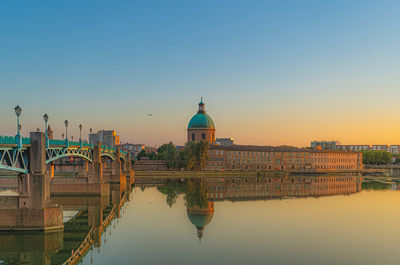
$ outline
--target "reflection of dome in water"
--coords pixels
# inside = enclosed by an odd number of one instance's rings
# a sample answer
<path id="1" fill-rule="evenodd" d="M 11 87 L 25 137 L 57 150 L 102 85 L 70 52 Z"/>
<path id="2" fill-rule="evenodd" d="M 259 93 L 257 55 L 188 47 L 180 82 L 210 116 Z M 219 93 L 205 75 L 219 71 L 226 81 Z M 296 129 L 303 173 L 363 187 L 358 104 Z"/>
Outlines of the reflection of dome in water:
<path id="1" fill-rule="evenodd" d="M 209 203 L 208 207 L 204 208 L 195 207 L 189 208 L 187 210 L 187 214 L 190 221 L 196 228 L 197 230 L 198 237 L 200 240 L 203 236 L 203 233 L 206 225 L 208 225 L 211 221 L 213 217 L 214 209 L 214 202 L 209 202 Z"/>

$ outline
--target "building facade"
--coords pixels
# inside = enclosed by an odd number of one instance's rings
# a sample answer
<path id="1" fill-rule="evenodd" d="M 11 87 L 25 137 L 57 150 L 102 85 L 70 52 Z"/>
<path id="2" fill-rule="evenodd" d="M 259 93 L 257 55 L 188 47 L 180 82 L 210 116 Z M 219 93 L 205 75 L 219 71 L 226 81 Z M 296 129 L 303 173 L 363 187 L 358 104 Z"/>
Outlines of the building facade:
<path id="1" fill-rule="evenodd" d="M 127 143 L 122 145 L 122 149 L 129 152 L 131 155 L 131 157 L 136 158 L 139 153 L 143 150 L 144 150 L 146 146 L 143 144 L 131 144 Z"/>
<path id="2" fill-rule="evenodd" d="M 337 150 L 356 151 L 358 152 L 363 151 L 369 151 L 371 147 L 368 145 L 337 145 Z"/>
<path id="3" fill-rule="evenodd" d="M 307 149 L 284 147 L 258 146 L 246 146 L 242 145 L 224 146 L 211 145 L 208 152 L 209 158 L 206 169 L 211 170 L 301 170 L 324 171 L 347 170 L 358 170 L 363 168 L 362 159 L 362 153 L 351 151 Z"/>
<path id="4" fill-rule="evenodd" d="M 187 142 L 198 142 L 202 140 L 206 141 L 210 143 L 215 143 L 215 126 L 213 121 L 211 117 L 207 115 L 205 109 L 205 105 L 201 99 L 198 111 L 191 119 L 188 125 L 187 134 Z"/>
<path id="5" fill-rule="evenodd" d="M 220 201 L 225 200 L 236 201 L 257 200 L 276 199 L 311 196 L 316 197 L 338 195 L 347 195 L 360 192 L 362 183 L 358 177 L 350 176 L 306 177 L 297 177 L 277 178 L 242 178 L 244 177 L 217 179 L 213 180 L 209 179 L 206 181 L 207 195 L 208 199 L 214 201 Z"/>
<path id="6" fill-rule="evenodd" d="M 206 114 L 203 101 L 201 99 L 198 112 L 190 120 L 187 131 L 188 135 L 188 142 L 197 142 L 203 140 L 208 141 L 210 145 L 208 152 L 209 157 L 205 170 L 306 170 L 319 171 L 358 170 L 363 168 L 362 159 L 362 153 L 356 152 L 359 150 L 336 150 L 337 141 L 328 142 L 314 142 L 311 144 L 316 149 L 297 148 L 280 146 L 282 147 L 239 145 L 235 145 L 232 138 L 223 138 L 216 142 L 215 134 L 216 130 L 212 118 Z"/>
<path id="7" fill-rule="evenodd" d="M 116 134 L 116 131 L 112 130 L 101 130 L 96 133 L 93 133 L 89 134 L 89 143 L 94 143 L 99 141 L 104 145 L 115 148 L 118 145 L 120 145 L 120 139 L 119 135 Z"/>
<path id="8" fill-rule="evenodd" d="M 327 150 L 335 150 L 337 145 L 341 144 L 337 141 L 312 141 L 310 146 L 314 149 L 315 148 L 319 148 Z"/>
<path id="9" fill-rule="evenodd" d="M 234 139 L 232 138 L 217 138 L 215 142 L 218 145 L 225 146 L 229 146 L 234 145 Z"/>

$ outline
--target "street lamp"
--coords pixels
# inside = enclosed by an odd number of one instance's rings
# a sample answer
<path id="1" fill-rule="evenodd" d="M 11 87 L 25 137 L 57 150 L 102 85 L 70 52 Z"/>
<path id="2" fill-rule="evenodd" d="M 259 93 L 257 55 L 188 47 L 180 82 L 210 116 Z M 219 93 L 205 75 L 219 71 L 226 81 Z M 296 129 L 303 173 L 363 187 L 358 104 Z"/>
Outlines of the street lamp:
<path id="1" fill-rule="evenodd" d="M 83 127 L 80 123 L 79 127 L 80 131 L 80 141 L 82 141 L 82 129 Z"/>
<path id="2" fill-rule="evenodd" d="M 45 122 L 45 132 L 46 148 L 50 147 L 49 146 L 48 130 L 48 126 L 47 125 L 49 117 L 48 116 L 46 112 L 43 117 Z"/>
<path id="3" fill-rule="evenodd" d="M 17 134 L 15 138 L 17 146 L 17 148 L 21 148 L 22 146 L 22 139 L 20 133 L 21 126 L 20 125 L 20 117 L 22 109 L 21 108 L 18 104 L 14 109 L 17 117 Z"/>
<path id="4" fill-rule="evenodd" d="M 79 140 L 81 148 L 83 147 L 82 138 L 82 127 L 83 127 L 80 123 L 79 127 L 80 131 L 80 136 Z"/>
<path id="5" fill-rule="evenodd" d="M 65 141 L 66 147 L 69 147 L 68 136 L 68 130 L 67 132 L 68 124 L 68 120 L 64 120 L 66 121 L 63 123 L 65 123 L 66 131 L 66 136 Z"/>
<path id="6" fill-rule="evenodd" d="M 92 128 L 90 128 L 89 131 L 90 132 L 89 137 L 89 141 L 91 145 L 91 148 L 93 148 L 93 142 L 91 140 Z"/>

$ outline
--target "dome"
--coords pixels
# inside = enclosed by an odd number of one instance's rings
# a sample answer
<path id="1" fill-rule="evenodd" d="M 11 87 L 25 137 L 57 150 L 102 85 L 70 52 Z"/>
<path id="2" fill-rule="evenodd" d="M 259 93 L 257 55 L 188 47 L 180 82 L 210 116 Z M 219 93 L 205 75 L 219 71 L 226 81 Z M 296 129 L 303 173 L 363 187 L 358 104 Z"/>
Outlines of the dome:
<path id="1" fill-rule="evenodd" d="M 200 128 L 203 129 L 215 129 L 214 123 L 211 117 L 208 115 L 206 113 L 204 106 L 205 105 L 201 99 L 200 103 L 199 104 L 199 109 L 197 113 L 191 119 L 188 125 L 188 129 Z"/>
<path id="2" fill-rule="evenodd" d="M 196 213 L 190 212 L 188 209 L 187 214 L 189 219 L 192 224 L 196 227 L 198 236 L 200 239 L 201 237 L 202 239 L 205 226 L 210 223 L 213 217 L 213 212 L 205 213 Z"/>
<path id="3" fill-rule="evenodd" d="M 188 129 L 197 128 L 215 129 L 214 123 L 211 117 L 208 115 L 204 113 L 198 113 L 192 117 L 189 123 L 188 128 Z"/>

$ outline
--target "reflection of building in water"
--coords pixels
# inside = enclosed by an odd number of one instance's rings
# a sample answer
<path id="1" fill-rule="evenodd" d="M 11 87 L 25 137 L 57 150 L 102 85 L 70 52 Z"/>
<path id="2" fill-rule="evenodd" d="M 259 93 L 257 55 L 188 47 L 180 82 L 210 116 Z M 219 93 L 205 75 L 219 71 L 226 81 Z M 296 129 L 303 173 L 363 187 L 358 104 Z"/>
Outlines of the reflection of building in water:
<path id="1" fill-rule="evenodd" d="M 343 176 L 335 177 L 331 176 L 327 177 L 305 177 L 295 176 L 297 177 L 279 178 L 231 178 L 208 180 L 206 184 L 208 192 L 208 198 L 212 200 L 243 200 L 262 199 L 275 198 L 287 196 L 324 196 L 356 193 L 361 191 L 361 182 L 357 177 Z"/>
<path id="2" fill-rule="evenodd" d="M 189 208 L 187 208 L 187 214 L 189 219 L 192 224 L 196 227 L 197 231 L 198 238 L 201 240 L 206 225 L 210 223 L 213 217 L 214 211 L 214 202 L 208 202 L 208 206 L 206 207 L 201 208 L 197 206 Z"/>
<path id="3" fill-rule="evenodd" d="M 284 178 L 274 177 L 239 177 L 217 178 L 209 178 L 181 180 L 174 179 L 161 182 L 159 184 L 158 190 L 167 196 L 167 204 L 171 206 L 175 202 L 178 195 L 184 193 L 187 215 L 190 221 L 196 228 L 199 239 L 202 239 L 205 228 L 212 220 L 214 213 L 214 202 L 226 200 L 235 201 L 260 200 L 276 199 L 280 198 L 311 197 L 342 195 L 349 195 L 361 191 L 361 180 L 356 176 L 322 176 L 314 177 L 297 176 Z"/>

